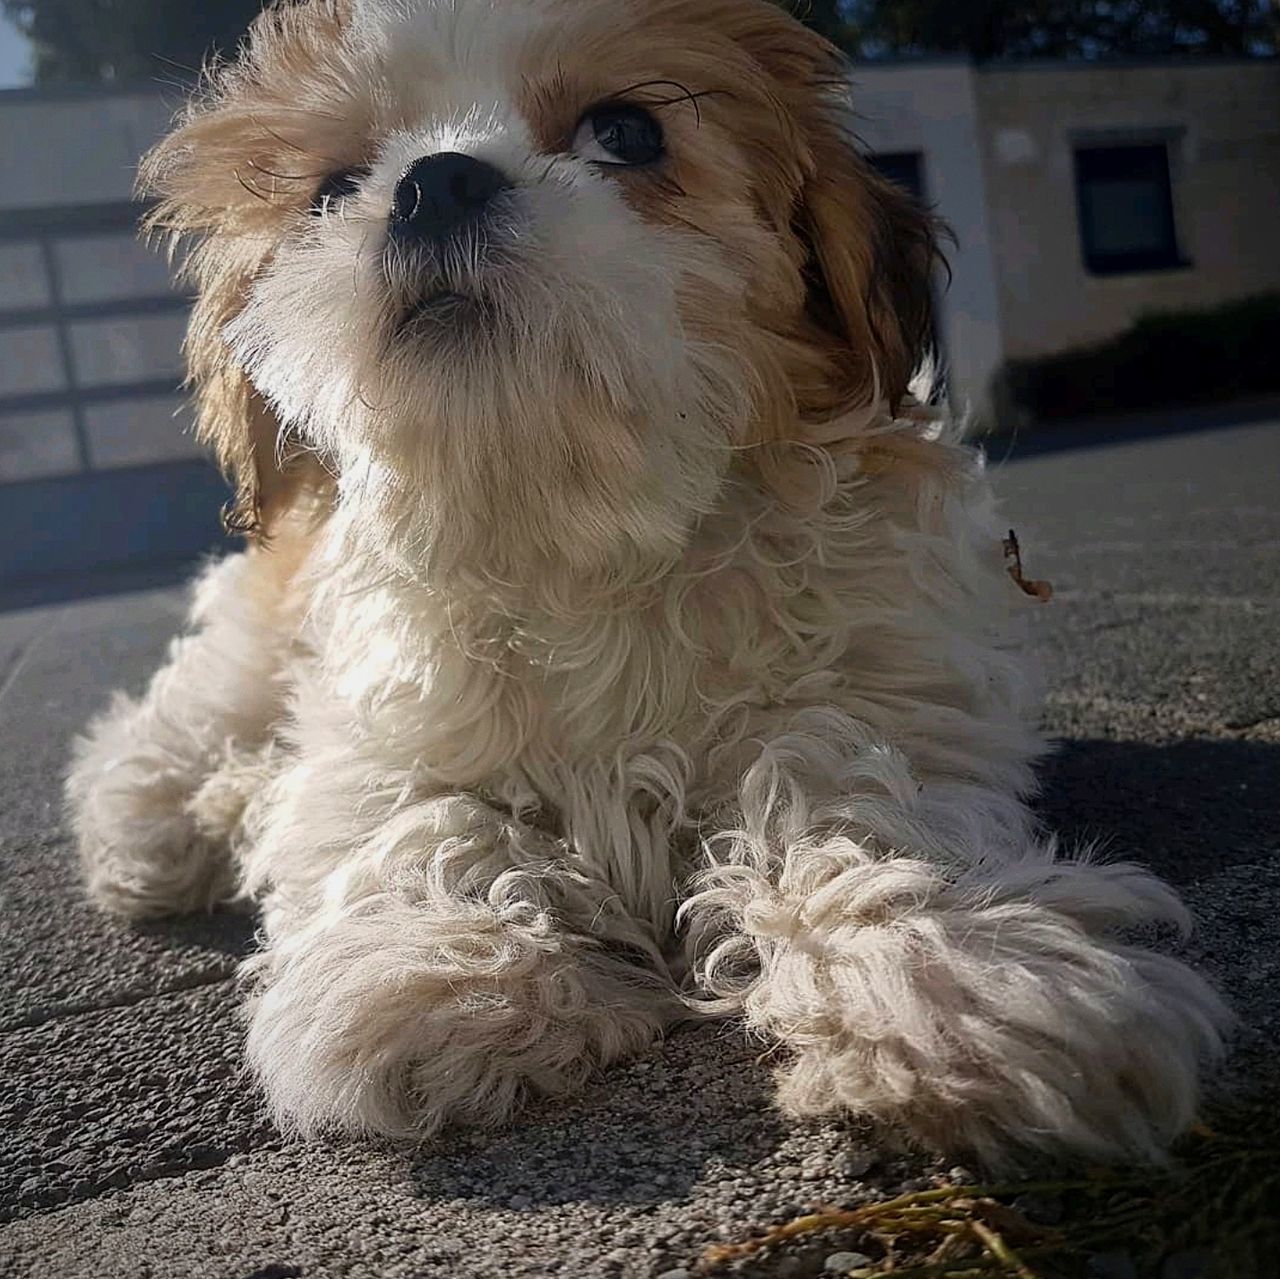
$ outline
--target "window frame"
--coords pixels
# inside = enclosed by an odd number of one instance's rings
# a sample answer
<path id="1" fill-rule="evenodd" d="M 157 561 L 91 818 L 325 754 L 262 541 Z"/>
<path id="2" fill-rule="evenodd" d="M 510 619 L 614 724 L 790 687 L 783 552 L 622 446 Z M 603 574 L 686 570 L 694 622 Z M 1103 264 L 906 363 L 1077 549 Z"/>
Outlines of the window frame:
<path id="1" fill-rule="evenodd" d="M 1175 168 L 1172 143 L 1178 138 L 1175 133 L 1162 135 L 1082 136 L 1072 139 L 1072 155 L 1079 239 L 1083 264 L 1090 275 L 1101 277 L 1152 273 L 1186 268 L 1193 265 L 1182 251 L 1177 210 L 1173 189 Z M 1133 154 L 1147 153 L 1153 158 L 1158 155 L 1158 170 L 1141 177 L 1154 177 L 1165 242 L 1159 249 L 1108 253 L 1099 248 L 1096 238 L 1096 227 L 1086 199 L 1090 183 L 1106 181 L 1100 171 L 1125 152 Z"/>

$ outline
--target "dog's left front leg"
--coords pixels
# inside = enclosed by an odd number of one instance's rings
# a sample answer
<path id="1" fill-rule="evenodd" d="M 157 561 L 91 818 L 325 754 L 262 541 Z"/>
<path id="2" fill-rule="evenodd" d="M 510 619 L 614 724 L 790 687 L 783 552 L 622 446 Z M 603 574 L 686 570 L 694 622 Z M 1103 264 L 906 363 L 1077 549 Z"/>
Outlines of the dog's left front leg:
<path id="1" fill-rule="evenodd" d="M 718 999 L 712 1011 L 741 1011 L 752 1029 L 792 1051 L 780 1088 L 783 1106 L 797 1114 L 850 1110 L 907 1129 L 933 1147 L 999 1164 L 1016 1162 L 1019 1152 L 1047 1151 L 1107 1159 L 1157 1158 L 1194 1117 L 1199 1068 L 1216 1055 L 1228 1016 L 1217 994 L 1185 964 L 1124 939 L 1125 927 L 1161 920 L 1183 924 L 1187 915 L 1173 892 L 1141 867 L 1057 858 L 1053 844 L 1038 837 L 1017 799 L 965 781 L 918 781 L 904 757 L 871 741 L 851 746 L 835 778 L 805 764 L 831 753 L 824 735 L 799 731 L 767 748 L 742 785 L 739 829 L 723 832 L 718 860 L 684 910 L 703 983 Z"/>
<path id="2" fill-rule="evenodd" d="M 280 890 L 266 901 L 270 947 L 255 962 L 260 980 L 248 1043 L 249 1056 L 280 1122 L 307 1131 L 330 1129 L 398 1136 L 426 1135 L 452 1120 L 482 1124 L 500 1121 L 526 1094 L 554 1094 L 575 1088 L 595 1069 L 650 1043 L 677 1012 L 677 1000 L 650 932 L 626 914 L 610 886 L 573 865 L 561 845 L 473 798 L 454 794 L 399 808 L 314 889 L 302 910 Z"/>

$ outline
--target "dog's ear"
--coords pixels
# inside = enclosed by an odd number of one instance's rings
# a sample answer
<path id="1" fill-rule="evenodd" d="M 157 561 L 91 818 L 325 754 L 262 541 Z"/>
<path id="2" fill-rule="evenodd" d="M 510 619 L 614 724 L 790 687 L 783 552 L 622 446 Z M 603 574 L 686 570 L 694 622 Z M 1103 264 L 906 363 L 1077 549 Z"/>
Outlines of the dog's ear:
<path id="1" fill-rule="evenodd" d="M 181 259 L 181 275 L 195 291 L 184 347 L 188 386 L 194 394 L 197 439 L 212 450 L 235 495 L 222 514 L 225 530 L 255 538 L 263 532 L 263 494 L 277 486 L 280 474 L 277 462 L 279 424 L 235 360 L 224 338 L 225 325 L 239 312 L 259 263 L 237 246 L 235 234 L 211 215 L 211 207 L 198 204 L 180 186 L 196 180 L 200 151 L 187 143 L 183 127 L 161 141 L 144 160 L 140 193 L 159 198 L 143 224 L 149 234 L 167 238 L 171 256 Z"/>
<path id="2" fill-rule="evenodd" d="M 811 341 L 825 349 L 831 383 L 814 404 L 800 406 L 817 414 L 879 401 L 895 407 L 930 350 L 933 271 L 942 261 L 938 245 L 944 228 L 911 194 L 881 177 L 859 151 L 853 132 L 852 85 L 848 61 L 833 45 L 771 3 L 738 4 L 739 39 L 770 81 L 770 100 L 782 126 L 785 157 L 762 158 L 761 169 L 788 173 L 787 205 L 781 208 L 776 187 L 768 201 L 770 216 L 795 237 L 799 254 L 805 261 Z"/>
<path id="3" fill-rule="evenodd" d="M 304 0 L 300 3 L 270 7 L 255 19 L 236 61 L 208 68 L 204 82 L 171 131 L 142 159 L 137 193 L 153 202 L 143 226 L 149 234 L 165 239 L 196 292 L 185 347 L 189 383 L 196 397 L 198 439 L 212 449 L 236 493 L 223 515 L 227 530 L 257 538 L 268 536 L 276 519 L 327 478 L 312 459 L 289 456 L 277 419 L 236 362 L 224 338 L 226 326 L 239 313 L 256 276 L 268 266 L 281 226 L 282 211 L 261 184 L 260 174 L 288 172 L 302 146 L 286 136 L 305 115 L 294 100 L 308 71 L 323 60 L 347 20 L 351 0 Z"/>
<path id="4" fill-rule="evenodd" d="M 225 530 L 257 540 L 268 536 L 278 517 L 292 504 L 298 473 L 286 460 L 279 422 L 232 357 L 222 336 L 223 327 L 236 313 L 214 288 L 201 292 L 193 308 L 186 345 L 189 381 L 195 392 L 198 439 L 212 449 L 225 476 L 233 486 L 234 496 L 222 513 Z"/>
<path id="5" fill-rule="evenodd" d="M 905 396 L 913 376 L 932 351 L 933 269 L 941 262 L 939 223 L 908 191 L 882 178 L 855 149 L 832 108 L 811 112 L 807 128 L 812 163 L 804 185 L 795 229 L 808 249 L 809 316 L 845 348 L 847 385 L 841 396 L 851 403 L 885 402 L 894 411 Z"/>

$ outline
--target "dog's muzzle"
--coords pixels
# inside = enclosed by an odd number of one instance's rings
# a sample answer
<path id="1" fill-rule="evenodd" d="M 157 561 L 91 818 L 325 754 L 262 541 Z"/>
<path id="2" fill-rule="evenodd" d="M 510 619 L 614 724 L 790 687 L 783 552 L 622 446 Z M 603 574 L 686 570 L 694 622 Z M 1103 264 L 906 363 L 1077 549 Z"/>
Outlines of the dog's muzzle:
<path id="1" fill-rule="evenodd" d="M 441 332 L 441 325 L 455 332 L 467 321 L 489 322 L 493 316 L 479 277 L 483 262 L 492 267 L 499 254 L 492 242 L 493 220 L 503 194 L 512 191 L 512 184 L 501 170 L 486 161 L 462 153 L 446 152 L 419 158 L 403 171 L 395 187 L 388 219 L 387 256 L 387 282 L 402 312 L 398 332 L 422 336 L 429 321 L 432 332 Z"/>

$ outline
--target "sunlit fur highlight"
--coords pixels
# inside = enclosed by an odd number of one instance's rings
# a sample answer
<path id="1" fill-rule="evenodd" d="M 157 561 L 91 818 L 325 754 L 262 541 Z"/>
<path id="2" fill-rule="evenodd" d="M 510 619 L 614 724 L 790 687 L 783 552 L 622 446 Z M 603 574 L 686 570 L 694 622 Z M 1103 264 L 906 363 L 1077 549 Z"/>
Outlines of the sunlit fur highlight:
<path id="1" fill-rule="evenodd" d="M 285 5 L 264 13 L 237 62 L 219 69 L 145 167 L 156 226 L 183 243 L 199 294 L 188 347 L 203 433 L 240 489 L 233 518 L 254 544 L 206 571 L 186 635 L 140 701 L 120 697 L 78 744 L 67 795 L 91 893 L 104 908 L 135 917 L 206 907 L 238 894 L 261 902 L 266 943 L 251 963 L 249 1058 L 282 1124 L 414 1137 L 454 1121 L 499 1122 L 528 1096 L 563 1092 L 687 1018 L 732 1017 L 780 1050 L 780 1103 L 796 1114 L 854 1111 L 997 1166 L 1037 1153 L 1156 1159 L 1193 1115 L 1201 1066 L 1216 1056 L 1227 1016 L 1216 994 L 1182 962 L 1135 944 L 1134 926 L 1188 921 L 1173 892 L 1140 867 L 1063 855 L 1032 819 L 1036 679 L 1016 640 L 1020 595 L 1002 567 L 1000 526 L 980 459 L 906 389 L 925 352 L 937 228 L 903 195 L 874 176 L 848 139 L 842 68 L 834 50 L 765 0 L 434 0 Z M 388 250 L 384 222 L 397 175 L 420 154 L 459 149 L 503 168 L 512 184 L 476 234 L 439 249 Z M 585 110 L 621 98 L 661 119 L 669 155 L 651 172 L 595 169 L 569 150 Z M 358 191 L 335 212 L 308 211 L 326 175 L 358 166 Z M 443 285 L 462 301 L 413 310 Z"/>

